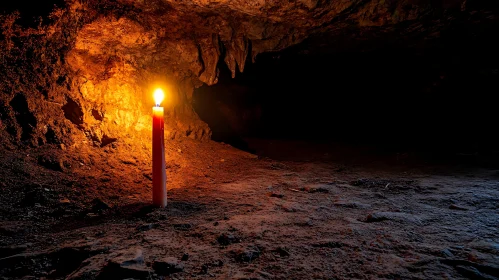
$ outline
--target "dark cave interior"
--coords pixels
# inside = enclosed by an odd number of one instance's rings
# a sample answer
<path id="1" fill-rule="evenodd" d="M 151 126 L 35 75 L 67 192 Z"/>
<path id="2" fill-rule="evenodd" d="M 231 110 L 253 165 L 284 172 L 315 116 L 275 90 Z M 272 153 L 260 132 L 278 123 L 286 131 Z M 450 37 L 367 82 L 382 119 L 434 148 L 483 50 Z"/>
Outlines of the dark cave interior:
<path id="1" fill-rule="evenodd" d="M 465 153 L 488 152 L 496 150 L 498 138 L 494 129 L 497 118 L 494 93 L 499 91 L 499 56 L 496 51 L 499 45 L 490 34 L 497 26 L 465 26 L 456 26 L 442 34 L 441 38 L 421 43 L 399 39 L 388 45 L 370 43 L 371 48 L 366 50 L 366 44 L 349 49 L 338 49 L 332 41 L 321 45 L 312 39 L 279 53 L 265 53 L 258 56 L 255 63 L 248 61 L 245 71 L 232 79 L 229 71 L 223 62 L 218 64 L 221 71 L 219 83 L 212 86 L 205 85 L 195 91 L 194 107 L 202 119 L 211 126 L 214 140 L 228 143 L 236 147 L 252 151 L 244 138 L 285 139 L 327 142 L 342 142 L 357 145 L 371 145 L 384 150 L 395 152 L 411 151 L 439 153 Z M 325 38 L 314 38 L 320 41 Z"/>

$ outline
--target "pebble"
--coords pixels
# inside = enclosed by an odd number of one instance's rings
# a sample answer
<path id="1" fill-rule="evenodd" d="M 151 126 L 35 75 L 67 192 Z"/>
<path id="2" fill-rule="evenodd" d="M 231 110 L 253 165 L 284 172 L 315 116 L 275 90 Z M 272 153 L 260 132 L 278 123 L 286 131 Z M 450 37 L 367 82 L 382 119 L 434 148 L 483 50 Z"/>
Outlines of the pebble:
<path id="1" fill-rule="evenodd" d="M 243 251 L 233 252 L 234 254 L 235 252 L 235 260 L 238 262 L 251 262 L 260 256 L 260 250 L 259 250 L 256 248 L 250 247 Z"/>
<path id="2" fill-rule="evenodd" d="M 282 194 L 271 192 L 267 194 L 269 197 L 282 198 L 285 196 Z"/>
<path id="3" fill-rule="evenodd" d="M 217 238 L 217 242 L 221 245 L 226 246 L 235 243 L 239 243 L 240 241 L 240 239 L 234 235 L 230 233 L 223 233 Z"/>
<path id="4" fill-rule="evenodd" d="M 447 249 L 444 249 L 441 251 L 444 257 L 454 257 L 454 255 L 450 250 L 446 248 Z"/>
<path id="5" fill-rule="evenodd" d="M 171 257 L 168 257 L 161 260 L 157 261 L 155 261 L 152 265 L 152 267 L 157 274 L 162 275 L 169 275 L 174 273 L 181 272 L 184 270 L 184 265 L 181 263 L 175 258 Z"/>
<path id="6" fill-rule="evenodd" d="M 70 202 L 70 200 L 66 198 L 62 198 L 64 199 L 61 199 L 58 201 L 62 204 L 69 204 Z"/>

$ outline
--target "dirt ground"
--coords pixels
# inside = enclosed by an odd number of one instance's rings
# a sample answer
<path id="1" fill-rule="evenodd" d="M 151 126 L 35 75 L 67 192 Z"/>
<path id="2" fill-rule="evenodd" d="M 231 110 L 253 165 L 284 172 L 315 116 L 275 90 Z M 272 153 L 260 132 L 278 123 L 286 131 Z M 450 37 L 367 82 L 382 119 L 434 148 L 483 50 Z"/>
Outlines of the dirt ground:
<path id="1" fill-rule="evenodd" d="M 366 150 L 331 149 L 309 143 L 251 142 L 262 154 L 255 156 L 216 142 L 199 142 L 186 140 L 167 143 L 168 205 L 166 209 L 156 209 L 149 206 L 151 199 L 151 178 L 149 148 L 137 149 L 117 142 L 103 148 L 83 148 L 47 147 L 20 151 L 7 145 L 0 157 L 0 279 L 354 279 L 499 279 L 499 169 L 477 168 L 455 164 L 431 164 L 407 154 L 380 155 Z"/>

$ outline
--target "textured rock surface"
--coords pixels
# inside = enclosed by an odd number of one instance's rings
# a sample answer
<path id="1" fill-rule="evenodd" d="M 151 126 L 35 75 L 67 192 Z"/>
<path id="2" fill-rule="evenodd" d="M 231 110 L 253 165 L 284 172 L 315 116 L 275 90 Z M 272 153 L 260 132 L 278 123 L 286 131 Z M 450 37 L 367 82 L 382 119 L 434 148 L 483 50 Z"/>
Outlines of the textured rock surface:
<path id="1" fill-rule="evenodd" d="M 1 41 L 1 69 L 5 76 L 0 85 L 0 128 L 9 132 L 11 139 L 27 141 L 33 145 L 89 143 L 102 147 L 117 141 L 129 141 L 139 143 L 150 135 L 150 121 L 151 93 L 155 86 L 162 86 L 168 89 L 166 108 L 166 137 L 172 139 L 183 137 L 207 140 L 211 135 L 209 127 L 198 118 L 191 105 L 193 90 L 204 83 L 210 85 L 218 81 L 217 63 L 224 61 L 234 76 L 239 71 L 243 71 L 248 57 L 254 60 L 259 53 L 281 50 L 310 38 L 314 44 L 309 48 L 343 49 L 369 39 L 383 41 L 388 32 L 392 37 L 405 36 L 430 38 L 438 35 L 438 30 L 458 17 L 477 16 L 484 19 L 496 18 L 473 1 L 453 0 L 437 2 L 414 0 L 385 1 L 377 0 L 358 1 L 354 0 L 336 1 L 302 0 L 298 1 L 194 0 L 182 1 L 160 0 L 142 1 L 122 0 L 114 1 L 68 1 L 66 8 L 53 11 L 49 21 L 34 29 L 27 30 L 15 25 L 15 16 L 2 16 L 3 37 Z"/>

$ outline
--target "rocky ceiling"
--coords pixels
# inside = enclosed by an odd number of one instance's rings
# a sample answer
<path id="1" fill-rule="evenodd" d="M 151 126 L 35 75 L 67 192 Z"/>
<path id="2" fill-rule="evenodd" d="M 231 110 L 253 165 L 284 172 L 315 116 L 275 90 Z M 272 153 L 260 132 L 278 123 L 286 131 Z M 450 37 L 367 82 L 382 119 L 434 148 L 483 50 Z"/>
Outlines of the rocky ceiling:
<path id="1" fill-rule="evenodd" d="M 16 140 L 27 140 L 32 144 L 90 142 L 100 146 L 119 140 L 141 139 L 150 135 L 150 109 L 152 105 L 151 90 L 158 85 L 169 89 L 166 126 L 167 134 L 171 139 L 186 137 L 206 140 L 211 136 L 208 126 L 199 120 L 191 105 L 193 90 L 204 83 L 210 85 L 217 83 L 218 77 L 217 65 L 222 59 L 235 76 L 238 71 L 244 71 L 245 64 L 265 52 L 277 52 L 306 40 L 310 42 L 305 51 L 329 52 L 353 48 L 366 48 L 372 45 L 413 38 L 420 42 L 439 36 L 440 32 L 456 21 L 476 17 L 480 20 L 495 20 L 494 5 L 471 0 L 335 0 L 105 0 L 69 0 L 64 8 L 56 9 L 48 19 L 36 29 L 27 30 L 17 26 L 13 16 L 4 16 L 1 65 L 7 79 L 0 85 L 2 100 L 0 105 L 1 126 Z M 18 116 L 29 114 L 29 122 Z"/>

